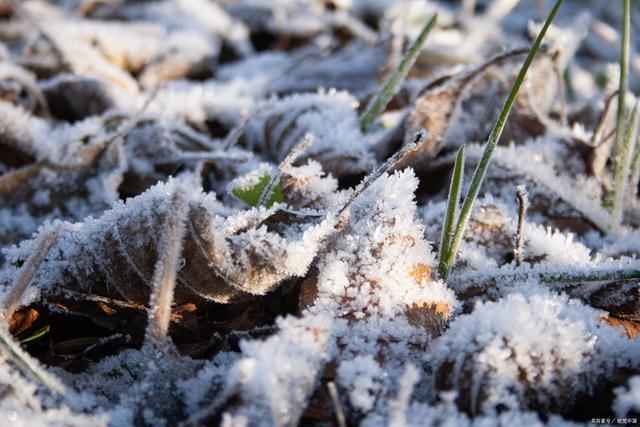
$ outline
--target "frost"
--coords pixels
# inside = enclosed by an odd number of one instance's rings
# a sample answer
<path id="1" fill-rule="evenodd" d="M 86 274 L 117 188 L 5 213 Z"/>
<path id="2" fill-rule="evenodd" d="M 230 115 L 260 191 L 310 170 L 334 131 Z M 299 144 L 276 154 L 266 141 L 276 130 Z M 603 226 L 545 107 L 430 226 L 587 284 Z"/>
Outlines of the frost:
<path id="1" fill-rule="evenodd" d="M 615 390 L 616 394 L 616 398 L 614 402 L 613 407 L 617 414 L 622 417 L 633 411 L 637 412 L 640 408 L 640 377 L 636 376 L 629 379 L 627 387 L 619 388 Z"/>
<path id="2" fill-rule="evenodd" d="M 588 393 L 616 367 L 627 366 L 630 342 L 599 322 L 599 312 L 575 300 L 545 292 L 514 293 L 495 303 L 477 303 L 472 314 L 459 316 L 430 350 L 428 363 L 435 373 L 435 387 L 440 390 L 453 390 L 459 393 L 457 405 L 473 413 L 493 414 L 499 406 L 515 409 L 559 410 L 583 393 Z"/>
<path id="3" fill-rule="evenodd" d="M 357 409 L 366 412 L 372 410 L 378 395 L 382 389 L 380 382 L 384 375 L 384 372 L 370 354 L 365 356 L 358 356 L 351 360 L 342 362 L 338 368 L 337 375 L 339 384 L 348 390 L 350 402 Z"/>
<path id="4" fill-rule="evenodd" d="M 0 422 L 4 425 L 13 425 L 26 427 L 47 425 L 58 426 L 68 425 L 81 426 L 106 426 L 106 416 L 98 414 L 92 416 L 75 412 L 65 404 L 57 404 L 50 398 L 43 398 L 43 393 L 46 397 L 47 392 L 38 387 L 21 373 L 19 369 L 8 360 L 2 349 L 0 353 L 0 390 L 2 390 L 3 399 L 0 403 Z"/>
<path id="5" fill-rule="evenodd" d="M 0 425 L 104 426 L 155 425 L 289 426 L 339 424 L 336 412 L 342 412 L 349 426 L 562 426 L 586 423 L 614 399 L 610 412 L 625 418 L 640 411 L 640 292 L 640 220 L 637 195 L 630 192 L 622 226 L 614 230 L 605 202 L 611 187 L 609 156 L 614 114 L 606 101 L 620 79 L 617 62 L 621 9 L 596 1 L 565 0 L 521 90 L 493 156 L 447 282 L 435 274 L 450 173 L 457 147 L 466 146 L 466 176 L 470 176 L 545 9 L 541 1 L 485 0 L 456 2 L 411 0 L 161 0 L 157 1 L 27 0 L 2 3 L 0 35 L 0 331 Z M 384 128 L 363 133 L 361 113 L 427 20 L 437 11 L 438 21 L 409 74 L 378 119 Z M 520 260 L 513 257 L 520 210 L 516 192 L 528 191 Z M 638 46 L 632 44 L 630 88 L 639 86 Z M 397 161 L 399 153 L 424 130 L 422 145 Z M 636 9 L 631 23 L 637 33 Z"/>
<path id="6" fill-rule="evenodd" d="M 235 419 L 245 419 L 252 425 L 266 426 L 270 425 L 281 426 L 288 425 L 298 419 L 300 412 L 313 389 L 313 385 L 329 355 L 332 345 L 333 327 L 333 320 L 325 316 L 307 316 L 302 319 L 285 318 L 278 322 L 279 333 L 263 342 L 246 342 L 242 344 L 243 357 L 230 368 L 225 387 L 214 403 L 221 403 L 235 395 L 242 402 L 235 408 L 228 412 Z"/>
<path id="7" fill-rule="evenodd" d="M 180 191 L 189 206 L 188 222 L 190 223 L 184 256 L 188 261 L 182 269 L 179 281 L 198 297 L 220 302 L 228 302 L 247 292 L 251 294 L 264 294 L 288 277 L 304 275 L 318 250 L 322 239 L 331 231 L 334 220 L 330 217 L 320 223 L 304 223 L 284 224 L 280 233 L 268 229 L 265 223 L 272 217 L 276 219 L 283 205 L 275 205 L 271 209 L 259 208 L 224 218 L 225 210 L 215 199 L 215 195 L 205 194 L 193 182 L 193 176 L 156 185 L 140 196 L 118 204 L 98 218 L 88 218 L 82 223 L 60 223 L 60 236 L 49 251 L 50 255 L 41 265 L 32 283 L 48 295 L 63 295 L 69 292 L 82 294 L 90 289 L 100 295 L 139 304 L 146 304 L 148 294 L 141 289 L 149 289 L 157 250 L 157 230 L 166 226 L 171 194 Z M 26 257 L 35 242 L 28 241 L 5 252 L 9 260 L 15 262 Z M 203 266 L 209 269 L 215 281 L 205 280 L 195 272 Z M 264 258 L 263 268 L 255 269 L 251 263 L 257 258 Z M 58 283 L 66 283 L 69 287 L 60 289 Z M 282 212 L 284 216 L 297 214 Z M 182 299 L 177 294 L 176 301 Z"/>

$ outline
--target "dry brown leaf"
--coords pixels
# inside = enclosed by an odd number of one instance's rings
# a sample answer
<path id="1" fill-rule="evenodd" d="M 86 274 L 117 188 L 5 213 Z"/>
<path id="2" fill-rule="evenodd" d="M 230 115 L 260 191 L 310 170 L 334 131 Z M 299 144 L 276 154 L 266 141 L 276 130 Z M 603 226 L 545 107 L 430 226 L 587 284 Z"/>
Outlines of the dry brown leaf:
<path id="1" fill-rule="evenodd" d="M 9 322 L 9 330 L 11 334 L 15 336 L 19 334 L 32 326 L 39 317 L 39 312 L 32 308 L 24 308 L 26 309 L 19 310 L 14 313 Z"/>
<path id="2" fill-rule="evenodd" d="M 604 316 L 601 320 L 609 325 L 614 328 L 619 329 L 623 329 L 622 335 L 626 335 L 630 339 L 635 339 L 640 333 L 640 322 L 630 320 L 622 319 L 610 316 Z"/>
<path id="3" fill-rule="evenodd" d="M 449 130 L 453 124 L 457 122 L 457 111 L 482 108 L 497 112 L 501 105 L 491 100 L 502 99 L 496 92 L 495 81 L 502 81 L 502 85 L 498 90 L 506 92 L 509 78 L 512 73 L 510 61 L 520 57 L 527 51 L 523 49 L 515 49 L 496 56 L 481 64 L 452 75 L 446 75 L 431 82 L 416 100 L 414 108 L 407 120 L 405 138 L 407 143 L 411 142 L 415 134 L 424 129 L 426 133 L 419 158 L 423 156 L 433 158 L 438 154 Z M 529 110 L 535 101 L 529 98 L 540 96 L 536 92 L 542 79 L 547 77 L 545 66 L 548 60 L 542 59 L 532 69 L 526 85 L 519 97 L 513 113 L 515 123 L 531 135 L 540 133 L 539 129 L 531 129 L 535 120 L 535 114 Z M 466 135 L 468 140 L 473 140 L 477 137 L 486 137 L 486 135 Z M 544 89 L 546 94 L 550 89 Z"/>
<path id="4" fill-rule="evenodd" d="M 310 94 L 295 95 L 284 98 L 262 110 L 250 122 L 244 137 L 246 145 L 253 149 L 274 163 L 279 164 L 304 138 L 308 132 L 315 138 L 315 143 L 298 158 L 298 165 L 309 159 L 313 159 L 322 165 L 324 171 L 338 177 L 363 174 L 371 170 L 375 162 L 365 138 L 361 131 L 355 108 L 357 101 L 345 92 L 330 91 Z"/>
<path id="5" fill-rule="evenodd" d="M 409 323 L 414 326 L 423 328 L 433 336 L 437 336 L 440 335 L 452 313 L 451 307 L 442 302 L 438 302 L 428 301 L 430 302 L 418 303 L 414 303 L 405 308 L 405 315 Z"/>

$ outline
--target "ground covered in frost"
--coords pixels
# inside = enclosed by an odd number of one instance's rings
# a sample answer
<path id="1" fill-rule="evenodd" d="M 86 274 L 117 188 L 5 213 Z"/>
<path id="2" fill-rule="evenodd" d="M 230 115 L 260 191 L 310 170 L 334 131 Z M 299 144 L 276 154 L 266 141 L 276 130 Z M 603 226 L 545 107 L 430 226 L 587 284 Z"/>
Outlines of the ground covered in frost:
<path id="1" fill-rule="evenodd" d="M 637 193 L 640 167 L 635 156 L 621 227 L 614 227 L 605 203 L 611 188 L 611 151 L 616 109 L 607 107 L 617 87 L 621 9 L 616 2 L 566 0 L 529 73 L 493 158 L 450 277 L 444 282 L 436 274 L 450 176 L 458 147 L 466 145 L 465 175 L 470 177 L 482 154 L 482 148 L 527 51 L 551 7 L 552 1 L 482 0 L 472 1 L 376 0 L 27 0 L 0 3 L 0 298 L 0 425 L 41 426 L 215 425 L 260 426 L 583 425 L 595 418 L 635 418 L 640 410 L 640 280 L 592 280 L 596 274 L 640 271 L 640 203 Z M 439 19 L 408 75 L 375 125 L 363 132 L 359 117 L 428 19 L 437 11 Z M 631 90 L 640 89 L 640 7 L 632 1 Z M 420 133 L 420 148 L 364 187 L 357 184 Z M 513 255 L 519 215 L 518 188 L 528 193 L 522 260 Z"/>

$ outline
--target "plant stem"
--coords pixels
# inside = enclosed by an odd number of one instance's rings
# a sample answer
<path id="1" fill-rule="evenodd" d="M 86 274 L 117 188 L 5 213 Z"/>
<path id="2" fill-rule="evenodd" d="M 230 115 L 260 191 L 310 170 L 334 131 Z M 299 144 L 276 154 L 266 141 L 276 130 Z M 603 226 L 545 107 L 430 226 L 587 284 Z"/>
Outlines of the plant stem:
<path id="1" fill-rule="evenodd" d="M 638 192 L 638 187 L 640 184 L 640 149 L 640 145 L 637 145 L 634 151 L 630 165 L 631 170 L 630 175 L 630 181 L 629 196 L 632 198 L 636 197 Z"/>
<path id="2" fill-rule="evenodd" d="M 392 97 L 398 84 L 404 79 L 413 65 L 428 35 L 435 25 L 437 20 L 437 14 L 434 14 L 422 30 L 412 46 L 410 47 L 397 68 L 387 80 L 379 94 L 369 103 L 365 111 L 361 117 L 360 122 L 362 132 L 366 133 L 371 127 L 380 113 L 386 106 Z"/>
<path id="3" fill-rule="evenodd" d="M 516 246 L 514 252 L 514 257 L 516 261 L 517 265 L 522 264 L 524 251 L 523 252 L 524 240 L 524 230 L 525 216 L 526 210 L 528 206 L 528 198 L 527 193 L 524 186 L 518 186 L 517 191 L 517 197 L 519 204 L 519 210 L 517 230 L 516 237 Z"/>
<path id="4" fill-rule="evenodd" d="M 464 161 L 464 144 L 458 151 L 454 166 L 448 197 L 446 215 L 441 237 L 439 252 L 439 259 L 438 272 L 442 277 L 444 265 L 443 260 L 450 249 L 451 239 L 453 235 L 453 228 L 459 204 L 461 188 L 463 183 Z"/>
<path id="5" fill-rule="evenodd" d="M 167 215 L 167 220 L 158 247 L 158 260 L 155 265 L 152 289 L 149 304 L 148 323 L 145 334 L 145 344 L 152 342 L 162 344 L 166 341 L 171 317 L 171 305 L 173 301 L 174 291 L 186 227 L 185 223 L 187 214 L 188 205 L 178 188 L 172 197 L 169 211 Z"/>
<path id="6" fill-rule="evenodd" d="M 315 139 L 311 134 L 307 133 L 301 143 L 294 147 L 280 164 L 276 172 L 271 178 L 267 185 L 260 196 L 257 206 L 266 205 L 271 198 L 274 188 L 280 181 L 282 176 L 305 151 L 314 143 Z"/>
<path id="7" fill-rule="evenodd" d="M 50 249 L 57 239 L 59 234 L 59 230 L 57 226 L 55 228 L 45 231 L 40 238 L 36 247 L 27 260 L 20 272 L 10 291 L 8 296 L 2 305 L 2 315 L 7 323 L 10 321 L 24 293 Z"/>
<path id="8" fill-rule="evenodd" d="M 498 272 L 481 275 L 458 275 L 451 277 L 451 284 L 462 284 L 466 287 L 477 285 L 520 282 L 533 279 L 543 283 L 570 283 L 591 282 L 633 280 L 640 279 L 640 268 L 636 267 L 634 268 L 626 268 L 622 267 L 614 268 L 593 268 L 585 270 L 558 270 L 554 271 L 529 269 L 512 270 L 503 272 Z"/>
<path id="9" fill-rule="evenodd" d="M 629 66 L 630 22 L 630 0 L 623 0 L 623 16 L 621 42 L 620 74 L 617 117 L 616 128 L 616 136 L 614 150 L 614 159 L 613 173 L 614 189 L 612 209 L 612 228 L 617 228 L 621 224 L 626 184 L 628 178 L 630 155 L 631 155 L 630 142 L 626 137 L 625 120 L 625 96 L 627 91 Z"/>
<path id="10" fill-rule="evenodd" d="M 10 359 L 49 390 L 59 395 L 65 395 L 64 388 L 57 379 L 42 369 L 36 360 L 35 360 L 14 342 L 4 327 L 0 327 L 0 349 L 6 352 L 7 357 Z"/>
<path id="11" fill-rule="evenodd" d="M 467 225 L 472 209 L 479 192 L 484 176 L 489 165 L 492 153 L 501 135 L 512 107 L 532 62 L 550 25 L 564 0 L 558 0 L 546 20 L 537 38 L 533 44 L 527 57 L 524 62 L 494 127 L 489 137 L 482 156 L 473 176 L 468 193 L 463 204 L 451 245 L 451 247 L 444 260 L 441 277 L 445 281 L 451 269 L 459 246 Z"/>
<path id="12" fill-rule="evenodd" d="M 326 385 L 334 408 L 335 416 L 338 427 L 345 427 L 347 426 L 345 418 L 344 412 L 341 405 L 338 393 L 337 388 L 334 382 L 330 382 Z"/>
<path id="13" fill-rule="evenodd" d="M 421 150 L 424 136 L 422 132 L 415 135 L 413 143 L 403 147 L 375 170 L 368 174 L 354 189 L 353 193 L 342 207 L 338 210 L 336 225 L 336 230 L 341 230 L 348 222 L 350 215 L 351 208 L 355 203 L 360 195 L 374 183 L 380 176 L 401 164 L 406 159 L 414 155 Z"/>

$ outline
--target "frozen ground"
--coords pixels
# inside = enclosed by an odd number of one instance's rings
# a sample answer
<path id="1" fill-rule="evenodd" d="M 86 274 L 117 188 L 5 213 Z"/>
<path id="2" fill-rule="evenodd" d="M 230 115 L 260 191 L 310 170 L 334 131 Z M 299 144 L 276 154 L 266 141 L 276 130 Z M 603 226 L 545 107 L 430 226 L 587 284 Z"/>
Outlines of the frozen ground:
<path id="1" fill-rule="evenodd" d="M 419 426 L 588 425 L 595 418 L 634 420 L 640 412 L 640 251 L 639 151 L 635 152 L 620 226 L 606 207 L 613 186 L 611 156 L 615 124 L 622 1 L 566 0 L 530 70 L 492 160 L 450 276 L 444 281 L 436 273 L 450 177 L 458 147 L 465 145 L 467 184 L 529 46 L 552 6 L 553 1 L 481 0 L 449 1 L 351 0 L 68 0 L 46 1 L 0 1 L 0 338 L 0 426 L 176 425 L 273 426 L 309 425 Z M 406 48 L 436 11 L 439 20 L 383 114 L 366 133 L 360 126 L 361 113 L 399 63 Z M 629 110 L 640 87 L 640 7 L 632 0 Z M 362 188 L 356 184 L 410 142 L 422 131 L 421 148 Z M 527 193 L 522 259 L 514 254 L 519 215 L 518 188 Z"/>

